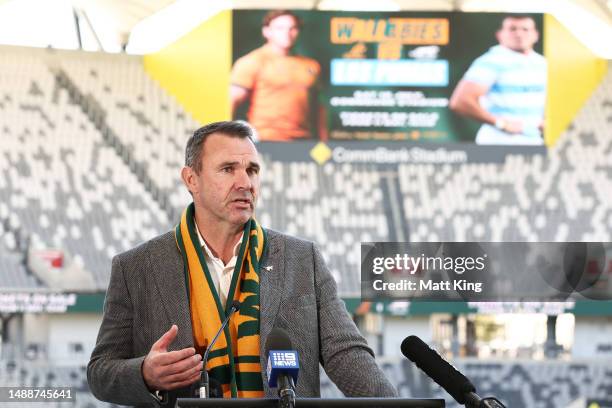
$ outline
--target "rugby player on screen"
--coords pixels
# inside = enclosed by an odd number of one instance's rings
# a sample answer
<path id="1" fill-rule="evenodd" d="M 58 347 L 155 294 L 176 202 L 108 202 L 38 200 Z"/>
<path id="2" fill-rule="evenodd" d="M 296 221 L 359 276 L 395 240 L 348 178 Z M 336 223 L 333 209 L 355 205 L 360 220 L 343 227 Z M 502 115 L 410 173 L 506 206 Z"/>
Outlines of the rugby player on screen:
<path id="1" fill-rule="evenodd" d="M 547 64 L 545 58 L 532 49 L 540 38 L 534 20 L 531 16 L 517 15 L 510 15 L 504 18 L 496 34 L 499 43 L 473 62 L 457 86 L 450 99 L 450 108 L 457 113 L 477 120 L 483 123 L 476 136 L 476 144 L 517 145 L 543 145 L 543 128 L 546 96 Z"/>
<path id="2" fill-rule="evenodd" d="M 326 114 L 322 105 L 318 103 L 319 78 L 321 69 L 319 63 L 313 59 L 293 54 L 292 50 L 297 40 L 301 25 L 300 19 L 288 10 L 274 10 L 266 14 L 263 20 L 262 34 L 267 43 L 235 61 L 231 74 L 230 99 L 233 118 L 238 106 L 249 100 L 250 104 L 247 115 L 249 122 L 257 129 L 259 141 L 289 141 L 313 138 L 313 128 L 317 128 L 319 139 L 327 140 Z"/>

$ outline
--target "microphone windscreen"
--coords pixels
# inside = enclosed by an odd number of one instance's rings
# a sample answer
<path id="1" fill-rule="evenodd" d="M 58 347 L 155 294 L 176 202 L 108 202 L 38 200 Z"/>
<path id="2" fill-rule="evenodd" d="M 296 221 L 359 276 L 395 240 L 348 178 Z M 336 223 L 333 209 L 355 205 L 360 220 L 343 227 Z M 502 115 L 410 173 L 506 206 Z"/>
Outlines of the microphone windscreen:
<path id="1" fill-rule="evenodd" d="M 476 391 L 474 385 L 462 374 L 440 356 L 436 351 L 432 349 L 417 336 L 409 336 L 401 343 L 401 352 L 432 379 L 443 388 L 460 404 L 466 404 L 466 394 Z"/>
<path id="2" fill-rule="evenodd" d="M 232 308 L 236 311 L 235 312 L 239 311 L 239 310 L 241 306 L 241 302 L 237 300 L 234 300 L 231 307 Z"/>
<path id="3" fill-rule="evenodd" d="M 267 356 L 270 350 L 293 350 L 292 343 L 287 333 L 283 329 L 277 328 L 273 328 L 267 338 L 265 346 L 265 355 Z"/>
<path id="4" fill-rule="evenodd" d="M 293 349 L 292 343 L 288 335 L 284 330 L 277 328 L 273 328 L 267 338 L 264 349 L 267 360 L 267 366 L 266 371 L 268 379 L 268 386 L 271 388 L 279 388 L 279 378 L 286 378 L 290 376 L 296 384 L 299 371 L 299 360 L 297 351 Z"/>

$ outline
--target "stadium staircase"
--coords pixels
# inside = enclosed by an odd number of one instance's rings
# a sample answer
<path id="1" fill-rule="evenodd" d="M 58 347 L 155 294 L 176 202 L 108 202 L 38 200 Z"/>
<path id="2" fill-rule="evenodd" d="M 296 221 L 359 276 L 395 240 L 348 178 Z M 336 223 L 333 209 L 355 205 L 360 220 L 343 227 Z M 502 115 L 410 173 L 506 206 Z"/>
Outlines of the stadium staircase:
<path id="1" fill-rule="evenodd" d="M 63 69 L 53 69 L 55 78 L 59 87 L 63 88 L 67 91 L 71 101 L 79 106 L 83 112 L 101 134 L 105 142 L 116 151 L 117 154 L 136 177 L 138 181 L 144 185 L 146 189 L 160 206 L 167 214 L 169 219 L 175 219 L 177 215 L 166 194 L 158 187 L 153 179 L 148 173 L 144 164 L 136 159 L 131 149 L 124 144 L 122 140 L 107 122 L 106 117 L 106 113 L 94 96 L 90 94 L 85 95 Z"/>
<path id="2" fill-rule="evenodd" d="M 2 273 L 2 289 L 20 290 L 46 287 L 24 270 L 22 255 L 17 250 L 17 244 L 23 251 L 26 246 L 34 250 L 61 249 L 73 263 L 91 275 L 96 290 L 104 290 L 108 284 L 110 259 L 116 254 L 132 247 L 168 228 L 168 215 L 147 187 L 145 178 L 137 176 L 138 168 L 127 164 L 129 148 L 119 154 L 105 138 L 114 134 L 98 130 L 105 122 L 104 113 L 92 98 L 86 104 L 84 94 L 73 87 L 71 95 L 55 76 L 58 58 L 53 51 L 1 46 L 3 58 L 3 74 L 0 78 L 0 126 L 2 141 L 0 145 L 0 228 L 3 233 L 0 242 L 0 269 Z M 81 54 L 66 54 L 74 57 L 81 58 Z M 65 273 L 66 269 L 52 272 Z M 17 228 L 24 232 L 15 234 Z M 64 281 L 71 281 L 66 274 Z"/>

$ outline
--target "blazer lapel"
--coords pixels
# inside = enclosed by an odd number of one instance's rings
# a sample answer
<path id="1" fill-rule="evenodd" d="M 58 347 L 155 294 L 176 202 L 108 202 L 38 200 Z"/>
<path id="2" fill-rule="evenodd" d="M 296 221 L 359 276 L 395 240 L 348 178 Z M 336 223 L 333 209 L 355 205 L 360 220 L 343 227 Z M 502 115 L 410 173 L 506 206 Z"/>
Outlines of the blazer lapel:
<path id="1" fill-rule="evenodd" d="M 179 329 L 177 337 L 173 343 L 173 348 L 179 349 L 193 346 L 193 339 L 191 319 L 184 274 L 184 264 L 180 253 L 176 245 L 173 230 L 158 240 L 151 242 L 151 247 L 149 251 L 150 269 L 154 279 L 160 301 L 163 305 L 168 319 L 172 324 L 176 324 Z"/>
<path id="2" fill-rule="evenodd" d="M 268 236 L 268 241 L 266 244 L 266 252 L 263 258 L 260 269 L 260 361 L 264 378 L 264 387 L 267 391 L 267 382 L 265 376 L 265 370 L 267 363 L 267 356 L 265 356 L 265 344 L 269 334 L 274 326 L 275 319 L 278 312 L 282 293 L 282 284 L 285 272 L 284 265 L 284 241 L 272 231 L 267 230 Z"/>

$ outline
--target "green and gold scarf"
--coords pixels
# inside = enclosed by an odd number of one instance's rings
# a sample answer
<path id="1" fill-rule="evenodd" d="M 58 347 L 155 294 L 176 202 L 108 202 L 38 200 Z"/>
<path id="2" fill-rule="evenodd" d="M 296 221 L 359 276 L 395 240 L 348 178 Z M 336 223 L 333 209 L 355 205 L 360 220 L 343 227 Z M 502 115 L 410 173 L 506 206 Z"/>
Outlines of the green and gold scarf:
<path id="1" fill-rule="evenodd" d="M 253 218 L 244 225 L 244 233 L 230 287 L 226 304 L 222 305 L 210 273 L 207 267 L 203 250 L 200 246 L 194 219 L 194 203 L 185 209 L 175 230 L 176 243 L 182 255 L 185 266 L 185 277 L 190 308 L 194 341 L 197 352 L 202 354 L 219 329 L 234 300 L 238 300 L 241 304 L 239 311 L 232 318 L 210 352 L 206 368 L 211 376 L 222 384 L 224 398 L 255 398 L 264 396 L 260 360 L 260 300 L 259 293 L 260 261 L 264 251 L 265 239 L 264 231 Z"/>

